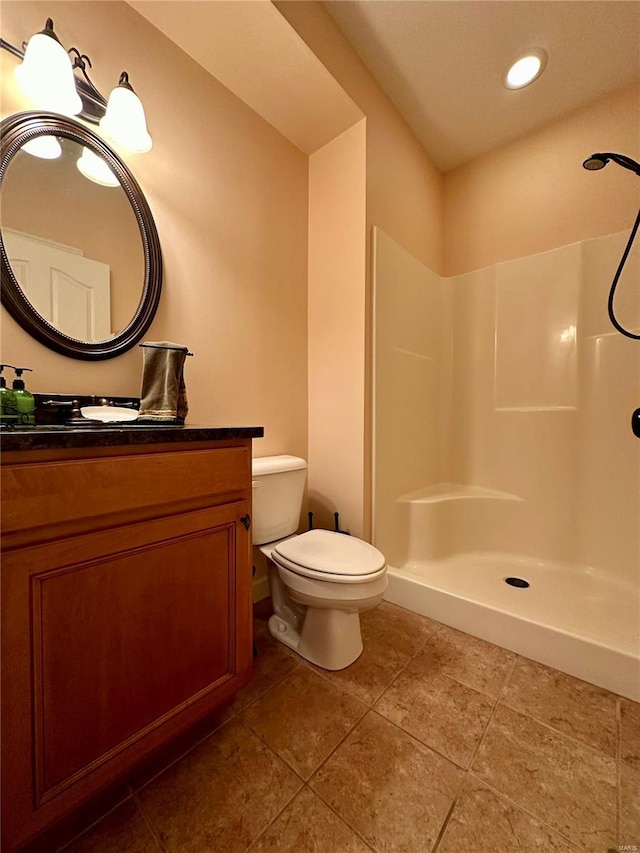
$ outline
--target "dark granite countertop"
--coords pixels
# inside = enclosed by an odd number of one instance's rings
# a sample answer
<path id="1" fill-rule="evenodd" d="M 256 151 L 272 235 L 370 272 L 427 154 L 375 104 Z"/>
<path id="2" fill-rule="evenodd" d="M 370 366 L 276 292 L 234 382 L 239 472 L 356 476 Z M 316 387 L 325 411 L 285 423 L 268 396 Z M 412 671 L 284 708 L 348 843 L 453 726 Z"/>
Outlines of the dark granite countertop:
<path id="1" fill-rule="evenodd" d="M 0 432 L 0 448 L 4 451 L 16 451 L 118 446 L 123 445 L 141 445 L 165 443 L 211 441 L 256 438 L 264 437 L 264 428 L 255 426 L 247 427 L 190 425 L 121 423 L 78 427 L 51 425 L 40 425 L 4 428 Z"/>

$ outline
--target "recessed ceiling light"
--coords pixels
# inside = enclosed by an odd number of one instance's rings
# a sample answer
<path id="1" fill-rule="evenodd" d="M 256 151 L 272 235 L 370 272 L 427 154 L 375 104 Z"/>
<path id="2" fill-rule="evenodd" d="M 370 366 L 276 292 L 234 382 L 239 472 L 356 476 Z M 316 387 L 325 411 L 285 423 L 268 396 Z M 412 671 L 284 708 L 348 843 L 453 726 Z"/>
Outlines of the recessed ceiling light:
<path id="1" fill-rule="evenodd" d="M 529 52 L 511 65 L 504 78 L 504 85 L 510 89 L 520 89 L 532 83 L 541 74 L 545 67 L 547 59 L 547 55 L 545 51 L 541 49 L 536 49 Z"/>

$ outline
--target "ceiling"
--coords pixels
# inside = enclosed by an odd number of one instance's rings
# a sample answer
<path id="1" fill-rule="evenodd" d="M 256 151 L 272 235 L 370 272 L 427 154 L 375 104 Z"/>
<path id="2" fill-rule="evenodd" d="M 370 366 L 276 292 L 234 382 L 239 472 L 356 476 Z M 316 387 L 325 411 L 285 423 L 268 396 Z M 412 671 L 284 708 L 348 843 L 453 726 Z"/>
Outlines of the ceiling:
<path id="1" fill-rule="evenodd" d="M 303 151 L 310 155 L 363 117 L 362 112 L 269 0 L 133 0 L 129 0 L 130 5 L 206 70 Z"/>
<path id="2" fill-rule="evenodd" d="M 438 166 L 446 171 L 527 133 L 562 114 L 640 78 L 640 2 L 636 0 L 454 0 L 325 0 L 325 7 Z M 526 89 L 506 90 L 501 81 L 508 66 L 529 48 L 544 48 L 549 58 L 543 75 Z M 640 155 L 640 123 L 638 119 L 638 148 L 631 156 Z"/>
<path id="3" fill-rule="evenodd" d="M 324 5 L 439 168 L 446 171 L 529 132 L 563 114 L 640 78 L 640 0 L 324 0 Z M 270 0 L 128 0 L 129 4 L 306 153 L 311 153 L 362 116 L 359 110 Z M 507 90 L 501 82 L 507 67 L 527 49 L 544 48 L 549 58 L 543 75 L 525 90 Z M 629 153 L 640 160 L 640 122 L 638 118 L 638 149 Z"/>

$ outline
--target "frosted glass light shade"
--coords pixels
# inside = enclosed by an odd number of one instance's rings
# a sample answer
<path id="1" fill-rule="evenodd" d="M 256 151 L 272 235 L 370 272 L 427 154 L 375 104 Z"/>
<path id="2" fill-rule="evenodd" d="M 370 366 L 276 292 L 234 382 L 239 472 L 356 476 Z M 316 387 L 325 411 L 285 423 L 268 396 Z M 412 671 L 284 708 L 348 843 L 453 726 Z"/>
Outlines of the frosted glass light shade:
<path id="1" fill-rule="evenodd" d="M 22 146 L 22 150 L 34 156 L 44 159 L 56 159 L 62 155 L 62 149 L 60 143 L 56 137 L 49 135 L 42 135 L 31 140 Z"/>
<path id="2" fill-rule="evenodd" d="M 112 187 L 119 186 L 119 181 L 105 161 L 89 149 L 85 147 L 81 156 L 78 160 L 76 165 L 80 172 L 90 180 L 103 186 Z"/>
<path id="3" fill-rule="evenodd" d="M 28 43 L 22 63 L 16 68 L 14 73 L 18 85 L 24 94 L 40 108 L 50 110 L 72 117 L 82 111 L 82 102 L 77 92 L 71 62 L 68 55 L 49 27 L 48 21 L 46 30 L 32 36 Z"/>
<path id="4" fill-rule="evenodd" d="M 122 74 L 120 84 L 112 91 L 108 101 L 105 115 L 100 121 L 100 129 L 115 142 L 134 153 L 143 153 L 149 151 L 152 146 L 152 141 L 147 129 L 144 109 L 140 100 L 128 83 L 125 72 Z"/>

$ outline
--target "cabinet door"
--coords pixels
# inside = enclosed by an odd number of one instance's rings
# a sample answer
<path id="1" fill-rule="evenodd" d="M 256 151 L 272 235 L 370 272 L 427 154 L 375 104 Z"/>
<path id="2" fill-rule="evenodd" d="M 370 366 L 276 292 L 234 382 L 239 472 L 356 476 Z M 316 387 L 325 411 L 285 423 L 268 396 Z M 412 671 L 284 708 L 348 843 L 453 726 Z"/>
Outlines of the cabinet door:
<path id="1" fill-rule="evenodd" d="M 3 564 L 3 651 L 17 671 L 18 678 L 3 686 L 3 771 L 16 783 L 19 802 L 5 803 L 18 824 L 33 823 L 35 815 L 57 812 L 56 802 L 70 804 L 90 793 L 235 691 L 250 676 L 251 656 L 249 535 L 240 519 L 250 508 L 245 500 L 231 504 L 153 520 L 6 553 Z"/>

